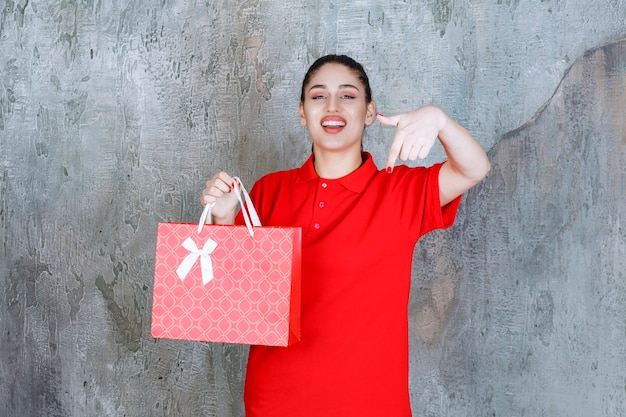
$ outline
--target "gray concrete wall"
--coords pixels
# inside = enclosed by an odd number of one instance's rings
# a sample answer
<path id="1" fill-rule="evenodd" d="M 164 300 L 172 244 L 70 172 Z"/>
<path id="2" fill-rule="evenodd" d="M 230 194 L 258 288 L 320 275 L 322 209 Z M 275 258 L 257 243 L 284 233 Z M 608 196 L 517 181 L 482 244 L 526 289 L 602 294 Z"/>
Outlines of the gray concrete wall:
<path id="1" fill-rule="evenodd" d="M 197 221 L 201 210 L 197 200 L 205 179 L 219 168 L 240 175 L 248 185 L 267 171 L 300 165 L 311 147 L 296 117 L 301 75 L 316 56 L 345 51 L 364 63 L 369 72 L 380 112 L 391 114 L 429 103 L 438 104 L 470 129 L 489 152 L 494 170 L 464 201 L 455 227 L 428 235 L 416 248 L 411 307 L 411 390 L 415 416 L 621 416 L 626 408 L 626 260 L 625 203 L 626 7 L 620 0 L 539 0 L 347 2 L 309 1 L 124 2 L 28 1 L 0 1 L 0 241 L 0 416 L 243 416 L 241 397 L 246 347 L 150 339 L 149 330 L 156 223 L 160 221 Z M 382 164 L 392 132 L 375 125 L 368 129 L 365 145 Z M 426 163 L 443 158 L 439 148 Z"/>

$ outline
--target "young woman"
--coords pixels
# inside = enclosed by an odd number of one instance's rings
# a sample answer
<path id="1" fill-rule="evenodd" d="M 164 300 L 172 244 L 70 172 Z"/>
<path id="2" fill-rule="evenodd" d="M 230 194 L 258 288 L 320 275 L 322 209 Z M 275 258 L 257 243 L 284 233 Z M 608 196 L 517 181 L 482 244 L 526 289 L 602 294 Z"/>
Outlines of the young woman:
<path id="1" fill-rule="evenodd" d="M 303 236 L 302 257 L 302 341 L 286 348 L 254 346 L 250 349 L 244 396 L 247 417 L 366 416 L 411 416 L 408 382 L 408 327 L 407 312 L 413 250 L 419 238 L 432 230 L 452 226 L 462 194 L 484 178 L 491 167 L 485 152 L 467 131 L 438 108 L 427 106 L 408 113 L 387 117 L 377 114 L 367 75 L 360 64 L 346 56 L 329 55 L 316 60 L 303 79 L 300 107 L 300 123 L 307 127 L 313 144 L 313 153 L 301 168 L 267 174 L 254 185 L 250 193 L 263 225 L 301 227 Z M 220 172 L 207 182 L 201 200 L 203 204 L 211 203 L 214 223 L 229 224 L 242 220 L 236 217 L 237 201 L 231 187 L 233 180 L 226 172 Z M 396 128 L 385 169 L 378 170 L 369 154 L 361 151 L 364 128 L 376 121 Z M 393 166 L 397 160 L 425 159 L 437 138 L 446 151 L 447 161 L 428 167 Z"/>

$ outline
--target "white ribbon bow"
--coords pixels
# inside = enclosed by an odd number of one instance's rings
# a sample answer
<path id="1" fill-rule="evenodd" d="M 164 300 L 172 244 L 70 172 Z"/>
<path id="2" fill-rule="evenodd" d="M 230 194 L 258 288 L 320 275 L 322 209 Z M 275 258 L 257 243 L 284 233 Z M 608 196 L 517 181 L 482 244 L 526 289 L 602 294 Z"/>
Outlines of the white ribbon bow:
<path id="1" fill-rule="evenodd" d="M 181 245 L 190 252 L 179 266 L 177 269 L 177 273 L 182 282 L 185 278 L 199 257 L 200 258 L 202 278 L 203 285 L 205 285 L 213 279 L 213 270 L 211 257 L 209 255 L 214 251 L 218 244 L 213 239 L 208 239 L 201 250 L 199 250 L 195 243 L 191 238 L 187 238 Z"/>
<path id="2" fill-rule="evenodd" d="M 213 279 L 213 272 L 212 261 L 210 255 L 218 245 L 216 242 L 209 238 L 204 245 L 202 250 L 199 250 L 195 243 L 190 237 L 183 242 L 182 246 L 190 252 L 181 263 L 177 269 L 177 273 L 182 282 L 185 278 L 199 257 L 200 259 L 203 285 L 205 285 Z M 233 177 L 234 183 L 234 191 L 239 201 L 250 236 L 254 236 L 254 226 L 260 227 L 261 225 L 258 215 L 248 194 L 243 185 L 238 177 Z M 205 223 L 212 223 L 211 218 L 211 210 L 214 204 L 207 204 L 201 216 L 198 226 L 198 234 L 200 234 Z"/>

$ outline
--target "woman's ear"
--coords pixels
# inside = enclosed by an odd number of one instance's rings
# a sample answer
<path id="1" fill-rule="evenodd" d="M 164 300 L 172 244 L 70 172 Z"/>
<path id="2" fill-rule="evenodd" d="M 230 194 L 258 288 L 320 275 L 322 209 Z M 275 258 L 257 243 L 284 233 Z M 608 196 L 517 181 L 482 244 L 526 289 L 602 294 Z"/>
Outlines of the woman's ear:
<path id="1" fill-rule="evenodd" d="M 302 126 L 306 126 L 306 120 L 304 112 L 304 105 L 301 101 L 299 104 L 299 113 L 300 123 Z"/>
<path id="2" fill-rule="evenodd" d="M 376 117 L 376 106 L 374 101 L 370 101 L 367 105 L 366 112 L 365 125 L 367 126 L 371 125 L 374 121 Z"/>

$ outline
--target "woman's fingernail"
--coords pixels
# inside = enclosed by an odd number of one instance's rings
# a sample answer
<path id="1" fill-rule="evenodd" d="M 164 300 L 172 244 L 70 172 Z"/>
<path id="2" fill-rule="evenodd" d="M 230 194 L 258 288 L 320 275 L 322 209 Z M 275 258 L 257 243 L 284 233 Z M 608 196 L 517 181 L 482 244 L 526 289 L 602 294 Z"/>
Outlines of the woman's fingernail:
<path id="1" fill-rule="evenodd" d="M 380 113 L 376 113 L 376 116 L 383 116 L 384 118 L 384 115 Z"/>

